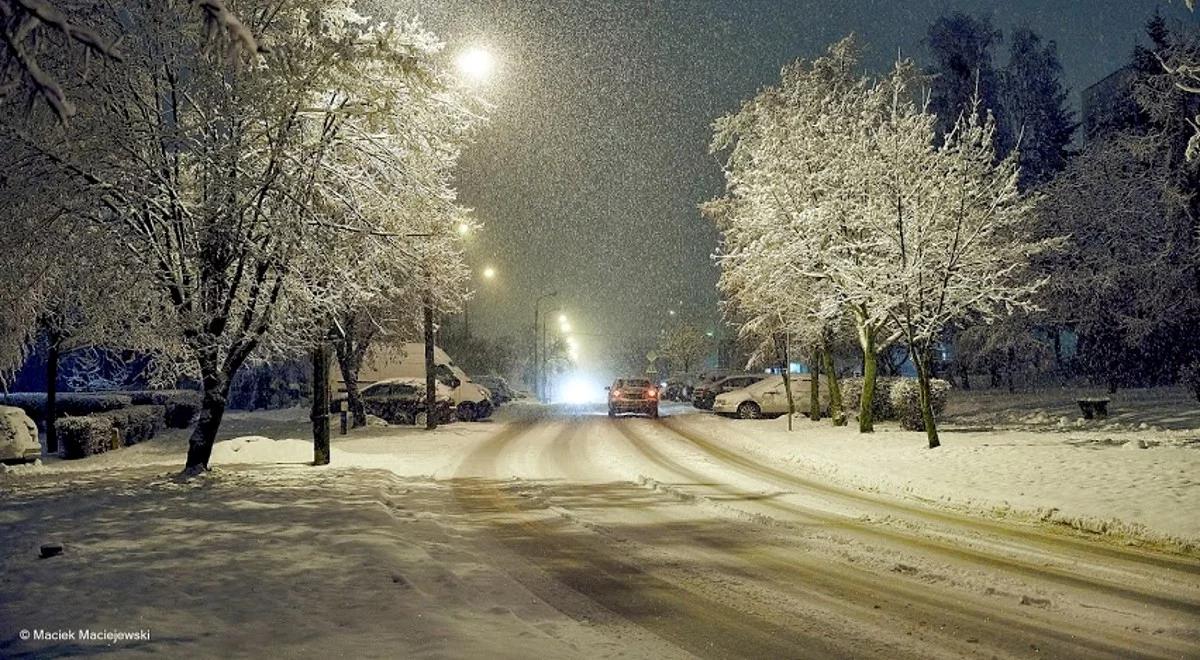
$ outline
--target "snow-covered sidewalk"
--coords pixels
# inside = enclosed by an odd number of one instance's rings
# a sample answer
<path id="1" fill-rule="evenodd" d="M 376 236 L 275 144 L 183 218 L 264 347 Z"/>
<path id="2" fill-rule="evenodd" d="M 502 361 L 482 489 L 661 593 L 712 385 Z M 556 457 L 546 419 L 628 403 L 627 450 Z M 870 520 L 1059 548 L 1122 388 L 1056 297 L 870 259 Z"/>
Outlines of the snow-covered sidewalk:
<path id="1" fill-rule="evenodd" d="M 782 463 L 834 483 L 992 516 L 1010 516 L 1050 520 L 1086 530 L 1142 541 L 1171 541 L 1182 546 L 1200 547 L 1200 516 L 1194 506 L 1200 499 L 1200 430 L 1184 423 L 1198 418 L 1194 399 L 1130 395 L 1115 407 L 1119 412 L 1107 421 L 1087 421 L 1069 415 L 1069 406 L 1058 399 L 1074 396 L 1069 392 L 1057 397 L 1041 397 L 1047 403 L 1039 407 L 1034 396 L 1006 398 L 993 394 L 987 412 L 974 400 L 952 402 L 938 450 L 926 449 L 924 432 L 903 432 L 893 423 L 881 423 L 873 435 L 859 434 L 855 425 L 833 429 L 827 420 L 817 423 L 798 416 L 790 433 L 785 419 L 747 421 L 697 414 L 679 416 L 676 422 L 768 462 Z"/>

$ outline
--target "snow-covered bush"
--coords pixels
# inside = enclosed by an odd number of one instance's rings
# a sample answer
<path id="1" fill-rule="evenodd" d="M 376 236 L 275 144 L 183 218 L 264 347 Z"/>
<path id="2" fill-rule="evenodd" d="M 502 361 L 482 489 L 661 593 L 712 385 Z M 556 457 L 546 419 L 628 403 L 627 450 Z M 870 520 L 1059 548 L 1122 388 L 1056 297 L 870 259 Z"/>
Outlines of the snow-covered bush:
<path id="1" fill-rule="evenodd" d="M 915 379 L 905 378 L 895 379 L 888 389 L 890 408 L 905 430 L 920 431 L 925 429 L 921 411 L 919 382 Z M 942 379 L 932 378 L 929 383 L 930 388 L 931 408 L 935 418 L 941 414 L 945 407 L 947 395 L 950 387 L 948 382 Z"/>
<path id="2" fill-rule="evenodd" d="M 893 383 L 901 379 L 893 377 L 877 377 L 875 390 L 872 399 L 872 415 L 875 420 L 891 420 L 897 418 L 889 394 Z M 859 411 L 863 389 L 863 377 L 841 379 L 840 384 L 844 407 L 847 412 Z"/>
<path id="3" fill-rule="evenodd" d="M 110 420 L 112 427 L 116 429 L 120 437 L 122 445 L 126 446 L 142 442 L 151 438 L 163 427 L 166 415 L 166 407 L 161 405 L 135 405 L 130 407 L 98 414 L 92 417 Z"/>
<path id="4" fill-rule="evenodd" d="M 112 419 L 95 415 L 79 417 L 62 417 L 55 422 L 56 433 L 60 443 L 60 452 L 63 458 L 70 459 L 82 458 L 105 452 L 113 447 L 116 430 Z"/>
<path id="5" fill-rule="evenodd" d="M 56 405 L 59 416 L 83 416 L 127 407 L 133 404 L 131 397 L 117 394 L 61 393 L 56 396 Z M 46 405 L 47 395 L 43 393 L 14 393 L 0 397 L 0 405 L 7 405 L 22 408 L 39 426 L 44 427 L 46 422 Z"/>
<path id="6" fill-rule="evenodd" d="M 61 446 L 61 453 L 64 458 L 81 458 L 100 453 L 122 446 L 132 445 L 150 439 L 163 427 L 167 408 L 161 405 L 135 405 L 84 416 L 71 416 L 59 418 L 55 426 Z"/>
<path id="7" fill-rule="evenodd" d="M 1180 370 L 1180 382 L 1191 390 L 1199 402 L 1200 400 L 1200 360 L 1184 365 Z"/>
<path id="8" fill-rule="evenodd" d="M 143 390 L 122 393 L 129 396 L 135 406 L 151 405 L 164 407 L 164 423 L 169 428 L 187 428 L 195 418 L 201 406 L 202 400 L 201 394 L 194 390 Z"/>

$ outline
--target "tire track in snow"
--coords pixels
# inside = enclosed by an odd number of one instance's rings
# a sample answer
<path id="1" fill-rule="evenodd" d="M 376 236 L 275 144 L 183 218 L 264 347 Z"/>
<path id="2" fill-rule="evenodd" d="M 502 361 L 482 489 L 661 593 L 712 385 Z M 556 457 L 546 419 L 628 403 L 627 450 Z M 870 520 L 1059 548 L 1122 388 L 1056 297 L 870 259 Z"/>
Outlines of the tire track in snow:
<path id="1" fill-rule="evenodd" d="M 453 485 L 458 502 L 468 514 L 494 519 L 489 528 L 490 534 L 551 582 L 516 566 L 510 574 L 534 594 L 571 618 L 590 622 L 596 615 L 595 609 L 563 596 L 562 586 L 618 618 L 700 657 L 845 657 L 847 650 L 836 646 L 826 635 L 809 635 L 798 629 L 781 626 L 682 588 L 645 571 L 606 543 L 596 543 L 604 538 L 552 512 L 549 516 L 525 509 L 493 479 L 456 479 Z M 476 448 L 460 465 L 460 472 L 485 473 L 512 443 L 530 430 L 530 425 L 504 431 Z M 583 427 L 571 423 L 556 436 L 556 441 L 577 435 Z"/>
<path id="2" fill-rule="evenodd" d="M 956 619 L 958 627 L 983 626 L 993 640 L 1005 640 L 1016 633 L 1038 641 L 1050 640 L 1065 655 L 1094 657 L 1099 654 L 1115 657 L 1184 657 L 1195 651 L 1195 646 L 1167 639 L 1154 639 L 1113 629 L 1102 630 L 1063 621 L 1047 623 L 1018 608 L 999 606 L 990 602 L 974 602 L 975 598 L 961 592 L 936 594 L 930 585 L 906 585 L 893 576 L 884 576 L 862 569 L 842 569 L 833 564 L 813 566 L 798 562 L 795 557 L 767 558 L 781 569 L 793 571 L 794 578 L 825 585 L 836 591 L 856 586 L 864 596 L 890 594 L 900 600 L 907 600 L 925 619 Z M 853 532 L 865 532 L 907 545 L 921 552 L 933 551 L 955 559 L 963 559 L 962 553 L 952 546 L 930 545 L 923 539 L 873 525 L 858 523 L 851 519 L 763 498 L 756 493 L 723 484 L 668 457 L 629 425 L 618 425 L 619 430 L 637 451 L 652 463 L 682 479 L 690 485 L 714 489 L 723 496 L 721 507 L 731 506 L 727 499 L 744 500 L 782 514 L 793 521 L 798 513 L 804 524 L 819 524 Z M 1036 565 L 1014 566 L 1011 561 L 975 552 L 965 557 L 1001 569 L 1023 568 L 1036 577 L 1047 579 L 1058 574 L 1046 574 Z M 1067 575 L 1076 587 L 1091 588 L 1095 586 L 1086 577 Z M 1137 604 L 1147 597 L 1139 592 L 1117 587 Z M 1168 598 L 1164 600 L 1191 615 L 1188 605 Z M 959 616 L 963 611 L 970 613 L 966 618 Z M 1029 649 L 1028 645 L 1008 650 Z M 829 583 L 830 575 L 838 579 Z M 1003 624 L 995 630 L 994 623 Z"/>

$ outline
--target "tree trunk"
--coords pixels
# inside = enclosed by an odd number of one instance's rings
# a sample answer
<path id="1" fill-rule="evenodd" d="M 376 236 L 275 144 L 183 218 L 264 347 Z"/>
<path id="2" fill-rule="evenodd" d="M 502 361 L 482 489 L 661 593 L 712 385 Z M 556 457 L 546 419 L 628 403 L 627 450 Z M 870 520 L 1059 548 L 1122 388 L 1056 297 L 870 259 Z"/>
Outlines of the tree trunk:
<path id="1" fill-rule="evenodd" d="M 863 361 L 863 375 L 862 394 L 859 409 L 859 427 L 860 433 L 870 433 L 874 432 L 873 419 L 873 401 L 876 383 L 877 365 L 876 341 L 873 332 L 860 322 L 858 332 Z"/>
<path id="2" fill-rule="evenodd" d="M 790 359 L 788 341 L 785 337 L 783 353 L 783 379 L 788 407 L 788 430 L 791 431 L 793 427 L 793 417 L 795 413 L 795 407 L 790 376 Z"/>
<path id="3" fill-rule="evenodd" d="M 366 416 L 365 407 L 358 384 L 358 377 L 367 348 L 368 340 L 359 336 L 354 327 L 353 320 L 349 318 L 349 322 L 343 324 L 343 338 L 335 343 L 337 361 L 342 378 L 345 384 L 347 409 L 350 415 L 351 428 L 366 426 Z"/>
<path id="4" fill-rule="evenodd" d="M 812 421 L 819 421 L 822 417 L 820 402 L 820 372 L 821 352 L 819 348 L 813 351 L 812 357 L 810 363 L 810 409 L 809 416 Z"/>
<path id="5" fill-rule="evenodd" d="M 202 405 L 197 424 L 190 436 L 184 474 L 189 476 L 208 471 L 213 444 L 227 405 L 230 378 L 221 373 L 214 360 L 209 364 L 201 364 L 203 390 Z"/>
<path id="6" fill-rule="evenodd" d="M 47 357 L 46 374 L 47 381 L 46 386 L 45 430 L 46 436 L 46 454 L 56 454 L 59 450 L 55 421 L 57 417 L 57 381 L 60 358 L 59 343 L 60 339 L 52 332 L 49 336 Z"/>
<path id="7" fill-rule="evenodd" d="M 821 351 L 821 355 L 824 362 L 826 382 L 829 390 L 830 406 L 830 414 L 834 426 L 845 426 L 847 422 L 839 383 L 831 351 L 827 349 Z"/>
<path id="8" fill-rule="evenodd" d="M 330 349 L 327 342 L 321 341 L 313 350 L 312 356 L 313 364 L 313 390 L 311 416 L 314 447 L 314 465 L 328 465 L 330 461 L 330 414 L 331 396 L 329 380 L 330 376 Z"/>
<path id="9" fill-rule="evenodd" d="M 919 390 L 920 407 L 925 430 L 927 435 L 928 447 L 932 449 L 940 446 L 936 424 L 932 409 L 932 404 L 930 380 L 929 357 L 927 351 L 913 350 L 913 357 L 917 371 Z"/>
<path id="10" fill-rule="evenodd" d="M 1015 349 L 1009 348 L 1006 354 L 1006 380 L 1009 393 L 1015 392 L 1014 380 L 1015 362 Z"/>

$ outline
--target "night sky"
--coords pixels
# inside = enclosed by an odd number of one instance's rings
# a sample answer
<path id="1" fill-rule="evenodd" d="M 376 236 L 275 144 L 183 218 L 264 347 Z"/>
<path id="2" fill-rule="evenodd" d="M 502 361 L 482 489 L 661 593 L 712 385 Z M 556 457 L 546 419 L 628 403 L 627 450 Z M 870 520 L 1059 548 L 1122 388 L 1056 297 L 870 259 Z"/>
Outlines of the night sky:
<path id="1" fill-rule="evenodd" d="M 553 290 L 581 337 L 585 363 L 598 360 L 613 337 L 657 334 L 670 309 L 711 329 L 718 325 L 715 267 L 711 259 L 717 232 L 698 213 L 695 205 L 722 192 L 719 164 L 707 151 L 711 121 L 777 79 L 780 66 L 796 58 L 817 56 L 830 43 L 853 31 L 866 41 L 871 69 L 884 70 L 898 53 L 927 61 L 922 41 L 929 23 L 941 14 L 957 10 L 988 18 L 1007 35 L 1013 27 L 1028 26 L 1057 44 L 1072 99 L 1077 105 L 1078 91 L 1124 64 L 1154 9 L 1173 20 L 1194 21 L 1181 2 L 1147 0 L 840 0 L 717 2 L 479 1 L 379 0 L 388 6 L 410 8 L 447 42 L 451 54 L 472 45 L 484 45 L 499 58 L 499 69 L 485 91 L 496 110 L 461 164 L 459 182 L 464 202 L 473 207 L 486 228 L 471 239 L 470 258 L 477 270 L 492 264 L 500 274 L 493 284 L 476 280 L 478 293 L 470 308 L 472 331 L 493 336 L 528 333 L 535 295 Z M 1006 59 L 1006 45 L 997 49 L 997 65 Z"/>

